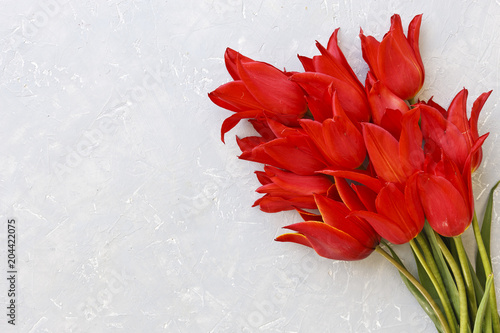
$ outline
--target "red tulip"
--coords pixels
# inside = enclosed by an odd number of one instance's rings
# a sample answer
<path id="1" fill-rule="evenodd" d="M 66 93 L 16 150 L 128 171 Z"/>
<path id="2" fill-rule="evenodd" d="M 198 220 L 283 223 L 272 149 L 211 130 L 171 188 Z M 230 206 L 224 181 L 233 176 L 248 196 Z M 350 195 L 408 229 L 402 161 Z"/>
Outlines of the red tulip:
<path id="1" fill-rule="evenodd" d="M 438 163 L 429 163 L 426 172 L 419 172 L 417 183 L 420 198 L 426 217 L 431 227 L 439 234 L 448 237 L 453 237 L 462 234 L 470 224 L 473 216 L 474 208 L 474 204 L 472 194 L 471 175 L 471 171 L 470 167 L 465 169 L 463 175 L 458 166 L 443 153 L 441 159 Z"/>
<path id="2" fill-rule="evenodd" d="M 370 111 L 365 91 L 363 86 L 353 71 L 339 47 L 337 39 L 338 29 L 331 36 L 326 49 L 319 43 L 316 43 L 321 55 L 310 58 L 298 56 L 307 73 L 299 73 L 292 76 L 292 80 L 298 83 L 308 94 L 307 99 L 309 107 L 315 119 L 320 122 L 328 118 L 332 118 L 331 109 L 331 105 L 333 92 L 336 91 L 339 97 L 340 104 L 349 118 L 354 122 L 368 121 L 370 118 Z"/>
<path id="3" fill-rule="evenodd" d="M 354 169 L 360 166 L 365 159 L 366 151 L 362 135 L 360 132 L 346 115 L 341 106 L 336 92 L 333 93 L 333 118 L 329 118 L 321 122 L 305 119 L 300 120 L 300 124 L 305 131 L 316 145 L 328 162 L 330 167 L 342 169 Z"/>
<path id="4" fill-rule="evenodd" d="M 378 194 L 375 201 L 376 212 L 370 211 L 354 211 L 351 215 L 365 219 L 382 237 L 395 244 L 401 244 L 406 243 L 418 235 L 424 226 L 425 220 L 421 205 L 414 185 L 416 181 L 415 177 L 411 177 L 408 181 L 403 191 L 399 189 L 397 185 L 393 183 L 387 183 Z"/>
<path id="5" fill-rule="evenodd" d="M 315 199 L 322 218 L 320 221 L 314 220 L 293 224 L 286 227 L 286 228 L 297 232 L 282 235 L 276 238 L 277 241 L 292 242 L 311 247 L 321 256 L 332 259 L 339 260 L 358 260 L 366 258 L 376 247 L 379 243 L 380 237 L 369 224 L 358 218 L 349 216 L 350 210 L 342 203 L 320 195 L 315 195 Z"/>
<path id="6" fill-rule="evenodd" d="M 465 88 L 456 95 L 447 111 L 432 101 L 421 106 L 422 112 L 422 131 L 426 140 L 429 141 L 428 149 L 435 145 L 438 150 L 442 149 L 454 162 L 462 171 L 467 158 L 475 144 L 480 140 L 477 126 L 478 118 L 483 106 L 491 92 L 481 94 L 476 100 L 473 105 L 470 119 L 467 119 L 467 110 L 466 106 L 468 92 Z M 474 172 L 480 164 L 482 159 L 482 150 L 480 147 L 471 158 L 471 167 Z M 487 133 L 481 137 L 487 137 Z"/>
<path id="7" fill-rule="evenodd" d="M 419 32 L 421 23 L 422 15 L 417 15 L 411 22 L 408 28 L 408 38 L 404 34 L 400 16 L 396 14 L 391 17 L 391 27 L 380 43 L 372 36 L 365 37 L 362 30 L 360 34 L 363 56 L 374 76 L 379 80 L 401 99 L 406 100 L 410 99 L 416 95 L 423 85 L 425 75 L 424 68 L 421 58 L 419 48 Z"/>
<path id="8" fill-rule="evenodd" d="M 441 150 L 440 154 L 428 154 L 425 164 L 425 172 L 419 172 L 417 175 L 417 183 L 419 195 L 426 218 L 433 229 L 440 234 L 447 237 L 453 237 L 462 234 L 470 224 L 474 213 L 474 201 L 472 189 L 471 175 L 472 171 L 471 165 L 473 158 L 481 148 L 487 136 L 481 136 L 471 149 L 463 167 L 457 165 L 453 159 L 448 156 L 444 150 Z"/>
<path id="9" fill-rule="evenodd" d="M 374 169 L 379 178 L 389 182 L 404 184 L 408 178 L 416 171 L 421 169 L 424 161 L 424 154 L 422 148 L 422 135 L 418 123 L 420 117 L 419 108 L 415 108 L 402 116 L 401 123 L 402 128 L 399 142 L 386 130 L 379 126 L 369 123 L 363 123 L 363 134 L 367 150 Z"/>
<path id="10" fill-rule="evenodd" d="M 264 62 L 258 62 L 243 56 L 231 49 L 227 49 L 225 57 L 226 67 L 235 81 L 224 84 L 209 94 L 209 98 L 220 107 L 225 108 L 236 113 L 224 121 L 221 131 L 222 141 L 225 133 L 235 126 L 242 118 L 261 118 L 265 116 L 276 119 L 287 124 L 296 124 L 306 111 L 306 101 L 304 97 L 304 91 L 295 83 L 288 79 L 290 75 Z"/>
<path id="11" fill-rule="evenodd" d="M 299 208 L 304 209 L 317 209 L 313 194 L 322 194 L 326 195 L 333 183 L 328 177 L 323 175 L 303 176 L 275 168 L 267 165 L 264 172 L 258 171 L 256 173 L 262 186 L 255 190 L 259 193 L 265 193 L 266 195 L 255 202 L 254 206 L 260 206 L 261 211 L 270 212 L 276 212 L 295 209 Z"/>

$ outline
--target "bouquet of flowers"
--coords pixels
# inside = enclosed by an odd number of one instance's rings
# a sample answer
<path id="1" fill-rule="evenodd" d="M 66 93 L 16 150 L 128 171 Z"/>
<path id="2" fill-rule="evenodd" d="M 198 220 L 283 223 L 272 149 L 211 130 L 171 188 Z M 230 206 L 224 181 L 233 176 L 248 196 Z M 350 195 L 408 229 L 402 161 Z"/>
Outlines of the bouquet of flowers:
<path id="1" fill-rule="evenodd" d="M 265 62 L 256 61 L 228 48 L 224 58 L 227 69 L 233 80 L 208 93 L 213 103 L 234 113 L 222 123 L 222 137 L 242 119 L 247 119 L 259 135 L 235 139 L 242 152 L 238 158 L 264 164 L 264 170 L 255 172 L 261 185 L 256 191 L 265 195 L 254 203 L 264 212 L 297 211 L 305 221 L 286 226 L 291 231 L 276 238 L 279 242 L 292 242 L 312 248 L 321 256 L 336 260 L 362 260 L 375 251 L 382 255 L 398 269 L 404 282 L 434 323 L 439 332 L 500 332 L 500 327 L 489 250 L 492 204 L 491 193 L 481 229 L 474 210 L 471 176 L 482 161 L 482 145 L 488 134 L 478 135 L 478 120 L 481 110 L 492 91 L 481 94 L 474 102 L 468 118 L 466 89 L 460 90 L 446 109 L 431 99 L 424 101 L 415 98 L 424 83 L 425 72 L 419 49 L 419 37 L 422 14 L 413 18 L 405 36 L 400 16 L 392 15 L 390 29 L 380 42 L 360 31 L 362 54 L 369 68 L 364 85 L 359 80 L 338 45 L 338 28 L 331 36 L 326 47 L 316 42 L 320 54 L 311 58 L 299 56 L 305 72 L 282 71 Z M 407 243 L 411 247 L 418 271 L 418 278 L 409 273 L 391 245 Z M 470 262 L 460 236 L 472 224 L 478 250 L 475 266 Z"/>

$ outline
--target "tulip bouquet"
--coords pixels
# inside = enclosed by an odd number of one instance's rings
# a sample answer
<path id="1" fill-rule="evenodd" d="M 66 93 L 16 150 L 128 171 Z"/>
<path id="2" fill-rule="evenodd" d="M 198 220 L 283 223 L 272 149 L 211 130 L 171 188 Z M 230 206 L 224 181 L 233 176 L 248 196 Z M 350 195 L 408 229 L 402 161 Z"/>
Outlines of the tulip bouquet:
<path id="1" fill-rule="evenodd" d="M 227 69 L 233 80 L 208 93 L 212 102 L 234 113 L 222 123 L 222 137 L 242 119 L 248 119 L 258 135 L 235 139 L 242 153 L 238 158 L 264 164 L 263 171 L 255 171 L 261 185 L 256 191 L 265 195 L 254 203 L 264 212 L 297 211 L 304 221 L 286 226 L 291 231 L 276 238 L 279 242 L 292 242 L 312 248 L 321 256 L 336 260 L 362 260 L 375 251 L 391 262 L 399 271 L 404 282 L 434 323 L 439 332 L 500 332 L 500 327 L 489 251 L 492 204 L 491 193 L 481 229 L 475 213 L 471 177 L 482 161 L 482 145 L 488 134 L 478 134 L 478 117 L 491 92 L 483 93 L 473 103 L 469 118 L 467 110 L 467 89 L 460 90 L 446 109 L 432 100 L 423 101 L 415 98 L 422 87 L 425 75 L 419 48 L 419 38 L 422 16 L 418 15 L 410 22 L 405 36 L 400 16 L 391 17 L 391 27 L 380 42 L 360 31 L 363 58 L 370 67 L 363 86 L 338 46 L 338 29 L 332 34 L 326 47 L 316 42 L 320 54 L 311 58 L 299 56 L 305 72 L 282 71 L 267 63 L 256 61 L 228 48 L 224 58 Z M 408 243 L 415 257 L 418 279 L 406 269 L 392 246 Z M 460 235 L 472 224 L 478 250 L 475 266 L 470 262 Z"/>

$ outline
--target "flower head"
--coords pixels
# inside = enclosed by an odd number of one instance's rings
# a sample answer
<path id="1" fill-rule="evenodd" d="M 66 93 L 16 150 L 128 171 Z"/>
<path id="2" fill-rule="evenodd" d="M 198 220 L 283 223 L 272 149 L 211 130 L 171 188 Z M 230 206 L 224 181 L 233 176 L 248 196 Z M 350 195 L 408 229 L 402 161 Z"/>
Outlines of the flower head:
<path id="1" fill-rule="evenodd" d="M 422 15 L 416 15 L 409 25 L 408 30 L 408 36 L 404 35 L 403 29 L 400 16 L 396 14 L 391 17 L 391 26 L 389 31 L 385 35 L 380 43 L 373 36 L 365 36 L 361 29 L 360 35 L 362 47 L 363 57 L 368 64 L 372 74 L 401 99 L 406 100 L 410 99 L 416 95 L 423 85 L 425 74 L 419 48 L 419 34 Z"/>

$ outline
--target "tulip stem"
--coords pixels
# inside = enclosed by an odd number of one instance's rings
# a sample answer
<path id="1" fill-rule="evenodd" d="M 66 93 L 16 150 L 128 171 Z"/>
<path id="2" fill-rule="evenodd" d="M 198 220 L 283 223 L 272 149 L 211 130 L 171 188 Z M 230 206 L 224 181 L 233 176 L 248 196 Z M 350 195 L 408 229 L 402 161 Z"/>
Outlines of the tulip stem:
<path id="1" fill-rule="evenodd" d="M 472 318 L 471 322 L 471 326 L 474 326 L 474 321 L 476 317 L 477 311 L 477 304 L 475 292 L 472 277 L 469 266 L 469 262 L 467 256 L 462 240 L 461 235 L 453 238 L 455 243 L 465 283 L 466 286 L 467 298 L 470 305 L 471 317 Z"/>
<path id="2" fill-rule="evenodd" d="M 448 323 L 445 318 L 439 307 L 432 297 L 428 292 L 409 271 L 401 265 L 390 255 L 379 246 L 374 250 L 380 254 L 386 259 L 404 275 L 420 292 L 427 301 L 433 310 L 442 326 L 443 333 L 451 333 Z"/>
<path id="3" fill-rule="evenodd" d="M 433 285 L 444 308 L 447 319 L 451 326 L 452 331 L 455 332 L 455 329 L 453 325 L 450 324 L 454 322 L 454 315 L 449 300 L 446 296 L 444 286 L 442 282 L 440 284 L 437 276 L 437 270 L 432 270 L 426 259 L 420 250 L 414 239 L 411 239 L 409 243 L 417 258 L 427 274 Z M 424 248 L 423 244 L 424 240 L 422 239 L 417 239 L 420 245 Z M 426 252 L 427 258 L 433 257 L 430 254 L 430 251 L 427 247 L 428 253 Z"/>
<path id="4" fill-rule="evenodd" d="M 492 269 L 485 245 L 482 237 L 479 225 L 475 211 L 472 222 L 472 224 L 474 233 L 478 249 L 484 269 L 485 275 L 488 276 L 492 273 Z M 490 290 L 490 294 L 489 301 L 494 333 L 500 332 L 500 322 L 498 314 L 495 291 L 494 282 L 492 282 L 492 286 Z"/>
<path id="5" fill-rule="evenodd" d="M 465 286 L 460 269 L 446 245 L 440 237 L 436 237 L 439 246 L 444 256 L 450 267 L 455 278 L 459 295 L 460 313 L 460 333 L 467 333 L 469 328 L 468 321 L 468 312 L 467 295 Z"/>

